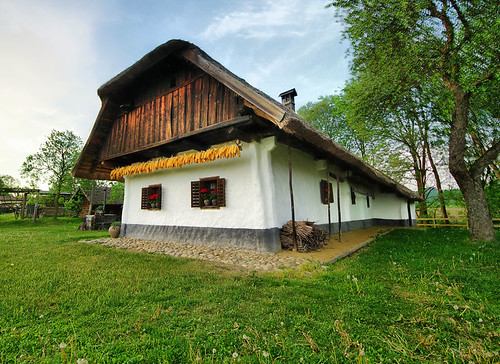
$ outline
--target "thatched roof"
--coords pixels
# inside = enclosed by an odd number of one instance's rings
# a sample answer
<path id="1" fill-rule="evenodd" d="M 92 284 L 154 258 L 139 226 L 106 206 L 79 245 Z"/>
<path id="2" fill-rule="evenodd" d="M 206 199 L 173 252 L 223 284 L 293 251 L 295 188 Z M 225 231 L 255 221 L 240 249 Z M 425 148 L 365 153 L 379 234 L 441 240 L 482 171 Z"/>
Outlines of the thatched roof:
<path id="1" fill-rule="evenodd" d="M 91 160 L 92 151 L 99 147 L 96 141 L 103 137 L 95 137 L 100 131 L 99 123 L 104 119 L 109 120 L 112 113 L 105 104 L 117 93 L 128 86 L 141 75 L 161 61 L 174 54 L 187 60 L 213 77 L 247 101 L 254 110 L 255 114 L 272 123 L 303 145 L 307 145 L 321 152 L 322 158 L 340 162 L 345 166 L 390 190 L 411 200 L 419 200 L 420 198 L 415 192 L 397 183 L 389 177 L 371 166 L 299 117 L 296 113 L 285 107 L 277 101 L 249 84 L 243 79 L 237 76 L 209 56 L 202 50 L 193 44 L 182 40 L 170 40 L 151 51 L 134 64 L 101 86 L 98 90 L 98 94 L 103 101 L 103 105 L 87 143 L 75 167 L 74 173 L 85 158 Z"/>

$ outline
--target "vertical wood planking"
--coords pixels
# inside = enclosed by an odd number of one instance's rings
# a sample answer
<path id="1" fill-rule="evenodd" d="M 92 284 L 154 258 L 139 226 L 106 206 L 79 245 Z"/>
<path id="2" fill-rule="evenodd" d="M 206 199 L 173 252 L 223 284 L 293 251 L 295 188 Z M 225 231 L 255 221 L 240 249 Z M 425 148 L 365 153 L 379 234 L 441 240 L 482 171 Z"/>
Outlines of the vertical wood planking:
<path id="1" fill-rule="evenodd" d="M 201 128 L 207 127 L 208 113 L 209 94 L 210 90 L 210 79 L 207 75 L 202 78 L 202 82 L 201 105 L 200 116 L 201 122 L 200 124 Z"/>
<path id="2" fill-rule="evenodd" d="M 170 93 L 166 95 L 165 104 L 165 109 L 164 113 L 165 119 L 165 139 L 169 139 L 172 138 L 173 134 L 172 127 L 171 115 L 172 105 L 172 93 Z"/>
<path id="3" fill-rule="evenodd" d="M 208 106 L 208 111 L 207 126 L 214 124 L 214 120 L 216 119 L 217 115 L 217 90 L 218 82 L 215 80 L 211 78 L 210 83 L 210 92 Z"/>
<path id="4" fill-rule="evenodd" d="M 159 140 L 164 140 L 166 139 L 165 126 L 165 103 L 166 95 L 162 95 L 159 106 L 159 117 L 158 132 L 158 136 Z"/>
<path id="5" fill-rule="evenodd" d="M 158 112 L 158 107 L 160 100 L 158 97 L 154 99 L 153 108 L 153 114 L 152 119 L 153 117 L 152 132 L 152 143 L 156 143 L 158 140 L 158 128 L 159 120 L 158 122 L 159 117 Z"/>
<path id="6" fill-rule="evenodd" d="M 190 112 L 188 115 L 188 119 L 190 123 L 190 131 L 193 131 L 198 129 L 197 124 L 195 121 L 195 83 L 192 83 L 190 88 Z"/>
<path id="7" fill-rule="evenodd" d="M 140 144 L 145 145 L 149 145 L 151 142 L 151 123 L 152 125 L 151 116 L 151 102 L 144 105 L 144 114 L 142 120 L 142 126 L 140 134 L 143 137 L 138 140 L 140 140 Z"/>
<path id="8" fill-rule="evenodd" d="M 120 153 L 123 153 L 125 150 L 125 140 L 127 136 L 127 130 L 129 114 L 125 114 L 122 118 L 122 120 L 121 125 L 119 130 L 120 134 L 120 139 L 121 137 L 120 144 Z"/>
<path id="9" fill-rule="evenodd" d="M 156 124 L 156 128 L 154 132 L 155 137 L 154 138 L 155 142 L 160 142 L 158 141 L 162 140 L 161 135 L 161 113 L 160 115 L 161 109 L 161 103 L 162 99 L 161 97 L 156 100 L 156 110 L 155 114 Z"/>
<path id="10" fill-rule="evenodd" d="M 192 127 L 192 115 L 193 111 L 192 106 L 193 108 L 192 101 L 192 84 L 190 83 L 185 86 L 185 132 L 189 132 L 193 130 Z"/>
<path id="11" fill-rule="evenodd" d="M 143 113 L 144 106 L 141 106 L 132 116 L 130 125 L 131 129 L 129 140 L 128 150 L 135 149 L 138 145 L 137 140 L 139 136 L 140 118 Z"/>
<path id="12" fill-rule="evenodd" d="M 137 150 L 149 145 L 154 144 L 225 121 L 229 120 L 238 116 L 238 110 L 241 98 L 221 83 L 207 74 L 201 76 L 188 83 L 176 87 L 164 95 L 155 96 L 150 92 L 150 101 L 123 115 L 117 117 L 107 136 L 100 154 L 103 158 Z M 183 74 L 179 76 L 179 80 L 183 80 L 190 74 Z M 192 76 L 196 74 L 192 72 Z"/>
<path id="13" fill-rule="evenodd" d="M 172 95 L 172 109 L 171 107 L 172 114 L 171 118 L 172 128 L 172 137 L 176 137 L 178 134 L 178 106 L 179 94 L 179 90 L 175 90 Z"/>
<path id="14" fill-rule="evenodd" d="M 194 128 L 196 129 L 200 129 L 201 127 L 201 120 L 200 113 L 201 107 L 202 85 L 203 83 L 202 78 L 198 78 L 195 82 L 194 89 L 194 107 L 193 114 Z"/>
<path id="15" fill-rule="evenodd" d="M 153 99 L 152 104 L 152 113 L 151 117 L 152 121 L 151 144 L 155 143 L 157 140 L 157 131 L 158 121 L 157 119 L 158 115 L 157 111 L 159 99 L 158 97 L 157 97 Z"/>
<path id="16" fill-rule="evenodd" d="M 154 135 L 154 123 L 155 119 L 154 115 L 155 105 L 155 101 L 153 98 L 149 104 L 150 106 L 148 111 L 146 115 L 146 119 L 145 122 L 147 123 L 148 127 L 146 133 L 147 131 L 148 137 L 148 144 L 152 144 L 153 143 Z"/>
<path id="17" fill-rule="evenodd" d="M 231 103 L 231 96 L 230 98 L 231 93 L 232 92 L 228 89 L 224 87 L 224 92 L 223 111 L 223 121 L 229 120 L 230 118 L 229 111 L 231 106 L 230 101 Z"/>
<path id="18" fill-rule="evenodd" d="M 178 135 L 183 135 L 186 131 L 186 115 L 185 110 L 186 106 L 185 99 L 185 94 L 186 88 L 182 86 L 179 90 L 178 111 Z"/>
<path id="19" fill-rule="evenodd" d="M 219 82 L 217 82 L 216 105 L 217 110 L 216 112 L 216 116 L 212 122 L 212 124 L 215 124 L 219 122 L 223 117 L 223 104 L 224 86 Z"/>

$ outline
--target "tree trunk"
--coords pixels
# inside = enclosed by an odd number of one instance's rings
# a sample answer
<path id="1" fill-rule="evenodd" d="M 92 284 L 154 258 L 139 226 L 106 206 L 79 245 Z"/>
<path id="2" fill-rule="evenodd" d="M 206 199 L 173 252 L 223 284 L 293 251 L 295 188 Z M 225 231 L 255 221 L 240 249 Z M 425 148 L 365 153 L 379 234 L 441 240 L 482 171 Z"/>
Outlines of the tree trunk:
<path id="1" fill-rule="evenodd" d="M 60 192 L 59 190 L 56 194 L 55 201 L 54 200 L 55 211 L 53 219 L 57 219 L 58 215 L 59 205 Z"/>
<path id="2" fill-rule="evenodd" d="M 496 241 L 496 238 L 489 208 L 484 192 L 480 177 L 482 171 L 474 169 L 469 170 L 465 162 L 465 151 L 466 147 L 465 138 L 467 130 L 469 106 L 469 95 L 457 86 L 453 89 L 454 107 L 450 132 L 449 155 L 449 165 L 450 171 L 458 184 L 464 196 L 468 212 L 469 230 L 470 239 L 473 241 Z"/>
<path id="3" fill-rule="evenodd" d="M 433 159 L 429 143 L 428 142 L 428 132 L 426 127 L 424 131 L 424 128 L 417 116 L 417 121 L 420 133 L 424 146 L 424 147 L 427 152 L 428 159 L 432 170 L 434 175 L 436 186 L 438 193 L 438 199 L 440 206 L 442 217 L 446 219 L 448 218 L 442 188 L 440 177 L 436 166 Z M 445 220 L 444 219 L 444 224 L 449 224 L 449 220 Z M 425 116 L 422 111 L 422 118 L 425 122 Z"/>
<path id="4" fill-rule="evenodd" d="M 447 219 L 448 217 L 445 204 L 442 188 L 440 177 L 432 156 L 429 144 L 425 138 L 424 140 L 424 144 L 427 150 L 428 159 L 432 169 L 435 178 L 436 186 L 436 187 L 438 191 L 438 198 L 442 215 L 443 218 Z M 444 220 L 445 225 L 446 224 L 450 224 L 448 220 Z"/>
<path id="5" fill-rule="evenodd" d="M 418 203 L 418 213 L 419 217 L 423 217 L 428 215 L 427 204 L 425 198 L 425 170 L 423 174 L 421 168 L 419 161 L 419 156 L 414 153 L 410 151 L 412 156 L 413 162 L 413 167 L 417 184 L 418 195 L 424 200 Z"/>
<path id="6" fill-rule="evenodd" d="M 460 188 L 464 196 L 468 212 L 469 233 L 471 241 L 495 241 L 496 238 L 493 226 L 492 219 L 487 201 L 485 197 L 484 190 L 480 176 L 477 176 L 470 181 L 459 183 Z"/>

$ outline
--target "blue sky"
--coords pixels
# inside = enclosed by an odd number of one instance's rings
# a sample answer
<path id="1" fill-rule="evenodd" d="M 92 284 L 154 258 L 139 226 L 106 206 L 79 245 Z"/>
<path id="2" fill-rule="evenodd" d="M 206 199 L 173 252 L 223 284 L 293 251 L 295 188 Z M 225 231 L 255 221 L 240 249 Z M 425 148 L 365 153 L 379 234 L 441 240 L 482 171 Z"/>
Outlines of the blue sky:
<path id="1" fill-rule="evenodd" d="M 47 1 L 29 0 L 0 0 L 0 136 L 0 174 L 9 174 L 19 179 L 19 168 L 28 155 L 34 153 L 52 129 L 73 131 L 85 141 L 92 127 L 100 107 L 100 101 L 96 93 L 98 87 L 160 44 L 175 38 L 192 42 L 237 75 L 277 100 L 281 92 L 295 87 L 298 93 L 295 104 L 299 107 L 321 96 L 338 92 L 349 76 L 346 54 L 347 43 L 341 41 L 341 26 L 336 21 L 333 8 L 324 9 L 328 1 L 312 0 L 197 1 L 193 0 L 174 1 L 62 0 Z"/>

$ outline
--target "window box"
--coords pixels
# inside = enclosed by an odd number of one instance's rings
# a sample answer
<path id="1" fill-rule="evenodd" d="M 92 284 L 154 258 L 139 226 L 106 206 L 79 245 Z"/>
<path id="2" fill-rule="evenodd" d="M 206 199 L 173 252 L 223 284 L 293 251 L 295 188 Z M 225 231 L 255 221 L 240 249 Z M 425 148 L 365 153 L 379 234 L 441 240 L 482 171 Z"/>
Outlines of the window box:
<path id="1" fill-rule="evenodd" d="M 211 177 L 207 178 L 200 178 L 199 181 L 191 181 L 191 207 L 198 207 L 202 209 L 216 209 L 226 206 L 225 195 L 225 179 L 218 177 Z"/>
<path id="2" fill-rule="evenodd" d="M 160 210 L 162 205 L 162 188 L 161 183 L 157 185 L 151 185 L 147 187 L 142 188 L 141 199 L 141 209 L 150 210 Z"/>

